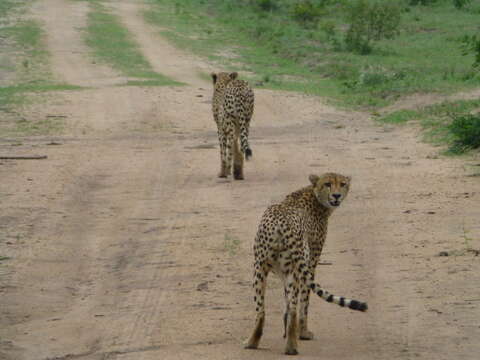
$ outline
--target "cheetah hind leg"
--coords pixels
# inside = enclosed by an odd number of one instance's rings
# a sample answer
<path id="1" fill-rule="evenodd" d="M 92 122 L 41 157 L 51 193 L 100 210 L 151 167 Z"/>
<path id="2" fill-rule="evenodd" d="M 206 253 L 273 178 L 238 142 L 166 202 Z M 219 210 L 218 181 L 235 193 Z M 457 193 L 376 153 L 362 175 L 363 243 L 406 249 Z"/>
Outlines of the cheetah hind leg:
<path id="1" fill-rule="evenodd" d="M 308 330 L 308 315 L 309 301 L 310 289 L 304 283 L 302 286 L 300 303 L 299 318 L 299 336 L 300 340 L 313 340 L 314 336 L 313 332 Z"/>
<path id="2" fill-rule="evenodd" d="M 243 168 L 244 162 L 243 155 L 240 149 L 238 138 L 238 136 L 236 133 L 236 137 L 234 141 L 234 158 L 233 171 L 233 175 L 235 180 L 242 180 L 244 179 Z"/>
<path id="3" fill-rule="evenodd" d="M 256 307 L 256 317 L 254 329 L 251 336 L 246 343 L 245 346 L 246 349 L 257 349 L 261 338 L 263 334 L 263 330 L 265 322 L 265 306 L 264 302 L 265 298 L 266 280 L 268 275 L 268 271 L 263 264 L 258 264 L 255 266 L 254 279 L 254 284 L 255 294 L 254 299 Z"/>
<path id="4" fill-rule="evenodd" d="M 233 125 L 229 125 L 225 127 L 225 146 L 226 150 L 225 165 L 225 171 L 227 177 L 231 174 L 233 158 L 234 157 L 235 141 L 235 137 Z"/>
<path id="5" fill-rule="evenodd" d="M 294 274 L 291 273 L 286 275 L 285 284 L 285 290 L 287 299 L 287 308 L 286 315 L 284 319 L 286 318 L 286 336 L 285 355 L 298 355 L 298 345 L 297 341 L 298 337 L 298 330 L 297 307 L 299 291 L 298 284 L 298 277 Z"/>
<path id="6" fill-rule="evenodd" d="M 313 332 L 307 329 L 307 319 L 309 300 L 310 289 L 305 286 L 301 292 L 300 312 L 299 321 L 299 340 L 313 340 L 314 336 Z M 284 333 L 283 337 L 286 338 L 287 336 L 287 322 L 289 309 L 288 306 L 287 290 L 285 287 L 284 292 L 286 307 L 285 312 L 283 317 L 284 327 Z"/>
<path id="7" fill-rule="evenodd" d="M 226 156 L 227 149 L 226 138 L 224 132 L 220 129 L 218 132 L 219 143 L 220 147 L 220 172 L 218 173 L 218 177 L 221 178 L 226 178 L 228 175 L 227 171 Z"/>

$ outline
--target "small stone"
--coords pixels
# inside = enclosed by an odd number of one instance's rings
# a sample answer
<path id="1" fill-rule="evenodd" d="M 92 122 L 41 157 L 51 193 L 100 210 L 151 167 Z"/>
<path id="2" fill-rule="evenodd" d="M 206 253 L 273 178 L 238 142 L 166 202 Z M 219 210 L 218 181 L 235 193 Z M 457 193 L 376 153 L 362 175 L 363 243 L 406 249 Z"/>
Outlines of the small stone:
<path id="1" fill-rule="evenodd" d="M 197 291 L 204 291 L 208 290 L 208 282 L 204 281 L 206 282 L 203 282 L 197 285 Z"/>

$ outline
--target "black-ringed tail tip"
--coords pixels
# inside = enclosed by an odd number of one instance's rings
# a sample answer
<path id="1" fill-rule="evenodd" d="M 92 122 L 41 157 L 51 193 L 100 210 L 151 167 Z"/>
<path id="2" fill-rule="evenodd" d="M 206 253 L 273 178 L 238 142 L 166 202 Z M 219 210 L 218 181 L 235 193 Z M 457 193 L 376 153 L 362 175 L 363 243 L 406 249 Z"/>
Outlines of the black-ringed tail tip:
<path id="1" fill-rule="evenodd" d="M 247 148 L 245 152 L 245 158 L 248 160 L 251 156 L 252 158 L 252 150 L 249 148 Z"/>
<path id="2" fill-rule="evenodd" d="M 313 292 L 326 301 L 332 303 L 334 303 L 342 307 L 346 307 L 355 310 L 364 312 L 368 310 L 368 306 L 367 303 L 356 300 L 349 299 L 342 296 L 338 296 L 331 294 L 327 291 L 323 289 L 317 283 L 313 283 L 309 285 Z"/>
<path id="3" fill-rule="evenodd" d="M 362 302 L 355 300 L 351 300 L 351 301 L 348 307 L 351 309 L 360 311 L 364 312 L 368 310 L 368 306 L 367 303 Z"/>

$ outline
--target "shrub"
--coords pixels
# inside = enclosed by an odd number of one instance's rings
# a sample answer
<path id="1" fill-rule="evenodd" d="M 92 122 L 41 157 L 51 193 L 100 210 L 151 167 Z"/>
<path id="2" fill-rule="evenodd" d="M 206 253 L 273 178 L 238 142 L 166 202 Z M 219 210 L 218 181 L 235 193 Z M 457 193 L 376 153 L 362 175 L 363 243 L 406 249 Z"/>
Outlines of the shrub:
<path id="1" fill-rule="evenodd" d="M 461 43 L 462 43 L 463 55 L 468 55 L 472 53 L 474 54 L 475 58 L 475 60 L 472 66 L 475 68 L 480 68 L 480 37 L 475 35 L 465 35 L 464 37 L 460 39 Z"/>
<path id="2" fill-rule="evenodd" d="M 456 8 L 459 9 L 463 8 L 464 6 L 469 4 L 472 1 L 470 0 L 453 0 L 453 3 Z"/>
<path id="3" fill-rule="evenodd" d="M 471 149 L 480 148 L 480 114 L 470 115 L 472 114 L 463 115 L 455 116 L 452 122 L 449 126 L 449 129 L 454 139 L 452 146 L 450 148 L 451 151 L 455 153 L 462 153 Z"/>
<path id="4" fill-rule="evenodd" d="M 262 10 L 265 11 L 272 11 L 276 9 L 277 8 L 277 4 L 275 0 L 251 0 L 251 2 Z"/>
<path id="5" fill-rule="evenodd" d="M 325 36 L 325 40 L 333 46 L 333 50 L 337 51 L 341 49 L 341 45 L 340 42 L 337 37 L 337 33 L 335 28 L 335 24 L 333 22 L 327 21 L 320 25 L 319 29 L 323 32 Z"/>
<path id="6" fill-rule="evenodd" d="M 292 17 L 297 21 L 304 24 L 315 22 L 324 14 L 323 10 L 324 6 L 321 4 L 317 5 L 313 4 L 311 0 L 302 0 L 293 5 L 292 11 Z"/>
<path id="7" fill-rule="evenodd" d="M 363 54 L 367 54 L 371 52 L 372 48 L 372 42 L 386 38 L 390 39 L 397 35 L 399 31 L 400 20 L 401 14 L 401 10 L 397 3 L 393 2 L 373 2 L 362 0 L 357 0 L 347 8 L 347 19 L 349 27 L 346 34 L 345 41 L 348 49 Z"/>
<path id="8" fill-rule="evenodd" d="M 426 6 L 437 2 L 437 0 L 410 0 L 409 3 L 411 5 L 421 5 Z"/>
<path id="9" fill-rule="evenodd" d="M 344 82 L 344 84 L 347 88 L 354 89 L 358 89 L 362 88 L 372 90 L 372 91 L 384 88 L 397 81 L 402 80 L 406 77 L 405 71 L 393 71 L 380 66 L 367 66 L 358 72 L 355 77 L 350 77 L 347 82 Z"/>

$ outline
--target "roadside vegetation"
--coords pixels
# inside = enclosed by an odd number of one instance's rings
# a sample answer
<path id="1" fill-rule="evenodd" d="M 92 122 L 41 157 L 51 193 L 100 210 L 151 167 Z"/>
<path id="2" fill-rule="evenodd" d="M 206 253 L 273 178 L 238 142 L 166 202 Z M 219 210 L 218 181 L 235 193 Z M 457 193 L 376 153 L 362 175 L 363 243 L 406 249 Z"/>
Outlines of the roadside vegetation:
<path id="1" fill-rule="evenodd" d="M 425 139 L 434 143 L 447 145 L 447 154 L 462 154 L 471 150 L 480 148 L 480 113 L 477 112 L 480 108 L 480 99 L 475 100 L 468 100 L 446 101 L 415 110 L 407 109 L 395 111 L 383 116 L 379 117 L 378 120 L 384 123 L 397 124 L 404 124 L 410 121 L 418 121 L 425 131 Z"/>
<path id="2" fill-rule="evenodd" d="M 478 19 L 480 15 L 480 2 L 464 0 L 241 0 L 146 0 L 151 6 L 145 13 L 146 20 L 162 27 L 164 34 L 174 42 L 214 61 L 220 67 L 240 71 L 258 87 L 298 91 L 327 97 L 337 105 L 372 111 L 393 103 L 403 96 L 422 93 L 447 94 L 480 86 L 480 71 L 475 65 L 480 57 Z M 391 116 L 407 118 L 405 114 L 398 113 Z"/>
<path id="3" fill-rule="evenodd" d="M 179 85 L 179 83 L 160 74 L 154 71 L 149 63 L 128 31 L 120 22 L 117 17 L 109 12 L 100 0 L 90 0 L 91 6 L 91 10 L 88 16 L 88 25 L 85 36 L 87 45 L 91 48 L 94 56 L 102 62 L 109 65 L 131 79 L 126 85 L 154 86 L 161 85 Z"/>
<path id="4" fill-rule="evenodd" d="M 25 9 L 25 2 L 11 0 L 1 0 L 0 5 L 0 37 L 3 41 L 0 45 L 0 72 L 3 79 L 0 83 L 0 115 L 5 119 L 0 124 L 0 135 L 36 135 L 48 133 L 62 129 L 61 122 L 55 119 L 48 119 L 32 122 L 21 117 L 15 112 L 14 107 L 27 103 L 32 100 L 29 94 L 65 90 L 76 89 L 76 87 L 54 81 L 50 72 L 49 63 L 49 55 L 45 48 L 43 31 L 37 22 L 29 20 L 23 20 L 22 15 Z"/>
<path id="5" fill-rule="evenodd" d="M 28 2 L 17 0 L 0 0 L 0 74 L 0 136 L 37 135 L 42 135 L 60 132 L 64 125 L 64 119 L 53 117 L 31 121 L 24 118 L 18 112 L 19 107 L 33 101 L 46 101 L 44 96 L 48 97 L 50 92 L 81 89 L 81 87 L 58 82 L 54 79 L 50 66 L 50 55 L 46 49 L 44 32 L 40 24 L 32 20 L 26 20 L 24 15 L 28 7 Z M 86 42 L 90 45 L 95 56 L 101 61 L 110 65 L 129 78 L 127 85 L 151 86 L 164 85 L 178 85 L 179 83 L 153 71 L 150 65 L 143 56 L 128 32 L 120 23 L 117 18 L 107 11 L 99 0 L 80 0 L 90 2 L 92 9 L 89 15 L 89 25 L 86 31 Z"/>

